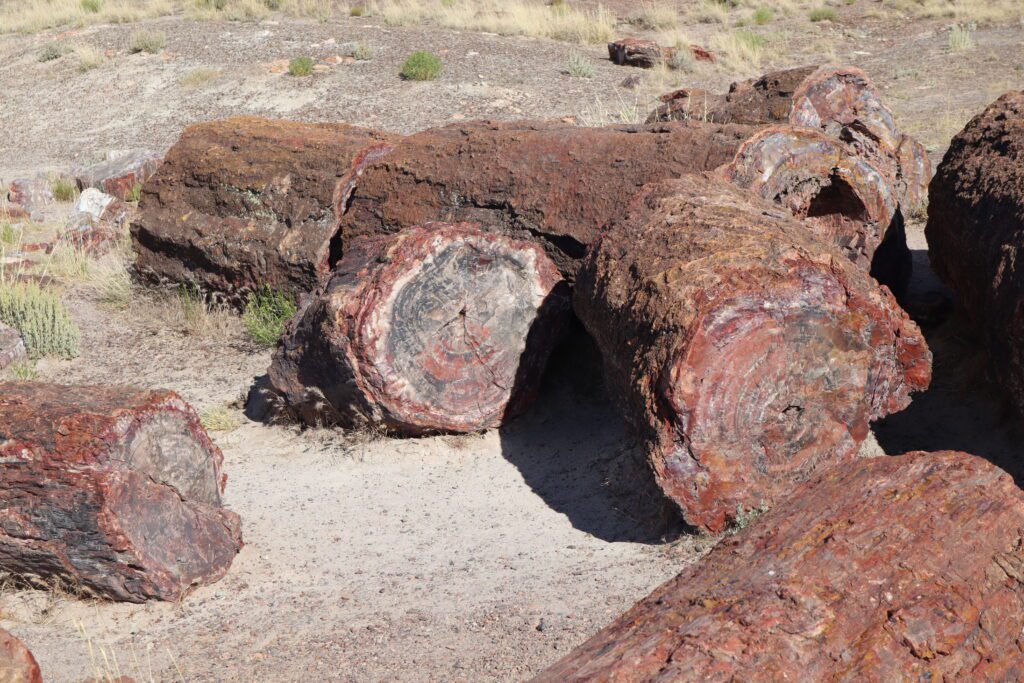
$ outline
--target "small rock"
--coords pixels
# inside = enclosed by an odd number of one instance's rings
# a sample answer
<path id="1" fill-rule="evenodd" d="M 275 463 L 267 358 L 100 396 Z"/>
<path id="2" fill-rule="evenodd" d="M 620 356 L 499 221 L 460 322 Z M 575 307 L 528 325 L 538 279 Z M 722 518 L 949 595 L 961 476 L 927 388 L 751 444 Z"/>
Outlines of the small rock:
<path id="1" fill-rule="evenodd" d="M 40 219 L 42 209 L 53 202 L 54 198 L 49 179 L 43 176 L 38 176 L 30 179 L 17 179 L 12 181 L 9 186 L 8 199 L 12 203 L 17 204 L 24 208 L 34 220 Z"/>
<path id="2" fill-rule="evenodd" d="M 16 330 L 0 322 L 0 371 L 13 363 L 22 361 L 27 358 L 27 351 L 21 334 Z"/>
<path id="3" fill-rule="evenodd" d="M 97 189 L 92 187 L 88 187 L 82 191 L 75 208 L 77 212 L 88 214 L 98 221 L 107 207 L 115 198 L 112 196 L 104 193 Z"/>
<path id="4" fill-rule="evenodd" d="M 339 55 L 333 55 L 324 59 L 323 62 L 327 64 L 334 65 L 341 64 L 344 58 Z"/>
<path id="5" fill-rule="evenodd" d="M 162 162 L 162 154 L 151 150 L 135 150 L 120 155 L 115 158 L 78 170 L 75 177 L 81 189 L 94 187 L 125 201 L 136 186 L 143 183 L 155 172 Z"/>

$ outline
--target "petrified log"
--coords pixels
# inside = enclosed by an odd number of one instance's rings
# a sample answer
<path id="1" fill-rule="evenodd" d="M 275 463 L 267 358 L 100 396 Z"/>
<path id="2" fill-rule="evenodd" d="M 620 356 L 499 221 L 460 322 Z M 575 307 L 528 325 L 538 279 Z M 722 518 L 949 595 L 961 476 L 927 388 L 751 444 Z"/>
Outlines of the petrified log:
<path id="1" fill-rule="evenodd" d="M 295 294 L 312 290 L 328 278 L 331 245 L 338 221 L 333 211 L 336 189 L 344 194 L 365 164 L 388 150 L 393 136 L 345 124 L 310 124 L 243 117 L 200 124 L 187 128 L 142 191 L 140 211 L 130 227 L 137 256 L 136 271 L 148 280 L 191 284 L 227 295 L 228 300 L 242 301 L 247 293 L 266 285 Z"/>
<path id="2" fill-rule="evenodd" d="M 938 276 L 955 292 L 962 306 L 980 328 L 986 348 L 991 378 L 1006 391 L 1019 409 L 1024 413 L 1024 308 L 1020 305 L 1024 294 L 1024 272 L 1016 262 L 1024 244 L 1024 91 L 1013 91 L 1005 94 L 974 119 L 954 138 L 931 183 L 926 231 L 930 260 Z"/>
<path id="3" fill-rule="evenodd" d="M 716 55 L 697 45 L 691 45 L 687 47 L 670 47 L 662 46 L 652 40 L 633 37 L 628 37 L 608 43 L 609 59 L 616 65 L 630 66 L 642 68 L 653 68 L 661 62 L 674 69 L 674 59 L 680 49 L 688 50 L 695 60 L 713 63 L 717 61 Z"/>
<path id="4" fill-rule="evenodd" d="M 706 558 L 667 582 L 534 681 L 795 681 L 802 680 L 883 681 L 1022 680 L 1024 659 L 1018 643 L 1024 620 L 1024 496 L 1007 473 L 976 456 L 948 451 L 861 460 L 826 470 L 744 530 L 724 540 Z"/>
<path id="5" fill-rule="evenodd" d="M 194 410 L 173 392 L 102 386 L 64 386 L 33 382 L 0 383 L 0 456 L 4 464 L 0 476 L 0 568 L 29 580 L 61 579 L 88 592 L 111 599 L 138 602 L 150 599 L 177 600 L 194 585 L 213 582 L 224 576 L 242 544 L 239 517 L 220 505 L 225 478 L 222 472 L 222 454 L 205 433 Z"/>
<path id="6" fill-rule="evenodd" d="M 76 182 L 80 189 L 94 188 L 123 201 L 128 199 L 136 192 L 136 188 L 144 184 L 158 169 L 163 159 L 163 154 L 150 150 L 132 150 L 124 152 L 108 154 L 107 159 L 91 166 L 75 170 Z"/>
<path id="7" fill-rule="evenodd" d="M 929 386 L 931 355 L 916 325 L 900 309 L 890 293 L 782 209 L 712 177 L 693 175 L 647 187 L 635 200 L 627 218 L 607 232 L 581 268 L 574 294 L 574 308 L 602 351 L 609 390 L 648 446 L 648 457 L 660 487 L 679 505 L 688 523 L 714 531 L 722 530 L 741 506 L 751 509 L 785 494 L 819 467 L 854 456 L 871 420 L 907 406 L 910 392 Z"/>
<path id="8" fill-rule="evenodd" d="M 0 683 L 43 683 L 40 669 L 33 655 L 21 641 L 5 630 L 0 629 Z"/>
<path id="9" fill-rule="evenodd" d="M 483 231 L 473 224 L 430 224 L 405 230 L 396 235 L 364 237 L 350 246 L 330 282 L 290 325 L 275 355 L 269 374 L 274 388 L 282 395 L 288 408 L 307 424 L 339 424 L 346 427 L 381 426 L 401 434 L 419 434 L 438 431 L 467 432 L 497 426 L 523 411 L 534 396 L 548 357 L 567 328 L 570 305 L 566 285 L 552 262 L 538 245 Z"/>

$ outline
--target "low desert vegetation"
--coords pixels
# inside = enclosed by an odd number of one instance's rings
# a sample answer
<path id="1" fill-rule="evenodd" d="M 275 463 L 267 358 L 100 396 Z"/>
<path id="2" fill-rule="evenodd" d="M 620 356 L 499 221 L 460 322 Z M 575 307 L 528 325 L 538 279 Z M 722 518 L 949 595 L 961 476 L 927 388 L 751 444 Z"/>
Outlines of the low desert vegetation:
<path id="1" fill-rule="evenodd" d="M 59 202 L 70 202 L 75 200 L 79 196 L 79 191 L 76 183 L 71 179 L 61 176 L 52 176 L 50 179 L 50 188 L 55 200 Z"/>
<path id="2" fill-rule="evenodd" d="M 940 18 L 968 22 L 1001 22 L 1024 19 L 1024 4 L 1018 0 L 886 0 L 886 6 L 916 18 Z"/>
<path id="3" fill-rule="evenodd" d="M 76 69 L 81 73 L 88 72 L 101 66 L 106 62 L 106 57 L 104 53 L 98 49 L 89 45 L 80 45 L 74 47 L 74 53 L 77 63 Z"/>
<path id="4" fill-rule="evenodd" d="M 43 47 L 38 56 L 38 61 L 43 62 L 48 62 L 58 59 L 64 55 L 68 50 L 58 42 L 51 42 Z"/>
<path id="5" fill-rule="evenodd" d="M 759 7 L 752 13 L 752 21 L 758 25 L 765 25 L 772 22 L 774 18 L 774 14 L 770 8 L 766 7 Z"/>
<path id="6" fill-rule="evenodd" d="M 251 340 L 262 346 L 273 346 L 280 338 L 284 332 L 285 324 L 296 314 L 298 309 L 296 304 L 292 298 L 283 293 L 265 286 L 263 289 L 250 295 L 242 319 L 247 334 Z"/>
<path id="7" fill-rule="evenodd" d="M 83 10 L 88 13 L 97 14 L 101 12 L 103 5 L 103 0 L 81 0 L 81 5 Z"/>
<path id="8" fill-rule="evenodd" d="M 71 359 L 78 355 L 81 336 L 80 331 L 70 317 L 57 292 L 43 288 L 34 282 L 6 281 L 0 283 L 0 321 L 20 331 L 30 358 L 52 357 Z"/>
<path id="9" fill-rule="evenodd" d="M 573 77 L 590 79 L 596 75 L 596 70 L 589 60 L 582 54 L 574 52 L 569 57 L 568 73 Z"/>
<path id="10" fill-rule="evenodd" d="M 367 43 L 361 42 L 346 44 L 343 48 L 342 53 L 346 56 L 351 57 L 359 61 L 368 61 L 373 59 L 373 50 Z"/>
<path id="11" fill-rule="evenodd" d="M 719 32 L 711 37 L 709 46 L 727 66 L 736 71 L 743 72 L 748 71 L 760 65 L 767 39 L 758 33 L 748 29 L 735 29 L 735 30 Z"/>
<path id="12" fill-rule="evenodd" d="M 818 22 L 825 21 L 836 22 L 838 19 L 838 14 L 835 9 L 827 7 L 812 9 L 809 15 L 810 22 Z"/>
<path id="13" fill-rule="evenodd" d="M 311 75 L 313 73 L 314 61 L 309 57 L 298 57 L 290 61 L 288 69 L 288 73 L 292 76 L 297 77 L 303 77 Z"/>
<path id="14" fill-rule="evenodd" d="M 640 10 L 629 18 L 629 23 L 643 30 L 665 30 L 677 28 L 679 21 L 679 16 L 675 9 L 667 5 L 645 2 L 641 4 Z"/>
<path id="15" fill-rule="evenodd" d="M 967 52 L 973 49 L 974 43 L 971 33 L 968 29 L 960 25 L 954 25 L 951 29 L 949 35 L 949 48 L 952 53 L 960 53 Z"/>
<path id="16" fill-rule="evenodd" d="M 363 5 L 355 5 L 350 8 L 349 12 L 350 16 L 355 17 L 361 17 L 367 14 L 366 7 Z"/>
<path id="17" fill-rule="evenodd" d="M 242 424 L 242 420 L 237 411 L 225 405 L 221 405 L 208 408 L 200 413 L 200 420 L 204 428 L 209 431 L 218 432 L 229 432 L 235 430 Z"/>
<path id="18" fill-rule="evenodd" d="M 198 88 L 216 79 L 222 75 L 221 70 L 201 67 L 192 70 L 180 77 L 178 82 L 183 88 L 192 89 Z"/>
<path id="19" fill-rule="evenodd" d="M 438 56 L 426 51 L 416 51 L 409 56 L 401 68 L 400 75 L 404 80 L 424 81 L 435 80 L 440 74 L 443 68 L 442 61 Z"/>
<path id="20" fill-rule="evenodd" d="M 32 381 L 38 379 L 39 373 L 37 368 L 34 362 L 19 361 L 11 364 L 6 371 L 11 378 L 20 381 Z"/>
<path id="21" fill-rule="evenodd" d="M 164 49 L 166 42 L 166 35 L 161 31 L 154 31 L 144 30 L 135 32 L 132 36 L 129 48 L 129 52 L 134 54 L 145 52 L 151 54 L 157 54 Z"/>

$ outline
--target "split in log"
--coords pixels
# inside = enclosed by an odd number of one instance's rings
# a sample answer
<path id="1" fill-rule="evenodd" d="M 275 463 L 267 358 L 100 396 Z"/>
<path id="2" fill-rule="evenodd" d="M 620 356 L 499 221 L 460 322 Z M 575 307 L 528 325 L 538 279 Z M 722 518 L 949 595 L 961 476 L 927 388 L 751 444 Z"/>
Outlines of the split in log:
<path id="1" fill-rule="evenodd" d="M 855 455 L 871 420 L 906 407 L 911 392 L 929 386 L 931 355 L 917 327 L 896 304 L 890 293 L 781 209 L 713 177 L 695 174 L 649 187 L 636 198 L 627 219 L 606 233 L 581 268 L 574 294 L 574 309 L 602 352 L 607 385 L 648 446 L 648 457 L 661 489 L 679 505 L 688 523 L 714 531 L 722 530 L 740 507 L 755 508 L 787 493 L 817 468 Z"/>
<path id="2" fill-rule="evenodd" d="M 37 662 L 32 654 L 22 642 L 7 631 L 0 629 L 0 683 L 43 683 L 41 672 Z"/>
<path id="3" fill-rule="evenodd" d="M 918 453 L 861 460 L 826 470 L 738 534 L 723 540 L 707 557 L 663 585 L 607 627 L 534 679 L 535 683 L 601 680 L 631 683 L 662 681 L 883 681 L 1022 680 L 1024 661 L 1019 645 L 1024 617 L 1024 497 L 1010 476 L 977 456 L 954 452 Z"/>
<path id="4" fill-rule="evenodd" d="M 989 372 L 993 380 L 1007 392 L 1019 411 L 1024 412 L 1024 294 L 1024 272 L 1016 261 L 1024 245 L 1024 90 L 1006 93 L 974 119 L 954 138 L 931 183 L 926 232 L 930 259 L 936 273 L 956 294 L 961 305 L 980 329 L 988 357 Z"/>
<path id="5" fill-rule="evenodd" d="M 430 224 L 388 236 L 364 237 L 350 246 L 330 282 L 289 326 L 270 367 L 270 380 L 290 411 L 307 424 L 337 424 L 348 427 L 378 426 L 397 433 L 468 432 L 498 426 L 523 411 L 534 397 L 550 353 L 566 331 L 570 309 L 567 285 L 540 246 L 480 230 L 473 224 Z"/>
<path id="6" fill-rule="evenodd" d="M 143 278 L 155 282 L 187 283 L 222 295 L 234 303 L 243 303 L 247 294 L 266 285 L 296 295 L 313 290 L 328 278 L 331 247 L 338 221 L 333 211 L 335 190 L 345 192 L 367 163 L 387 152 L 393 136 L 345 124 L 310 124 L 242 117 L 190 126 L 168 153 L 162 166 L 143 188 L 138 215 L 130 228 L 137 257 L 135 269 Z"/>
<path id="7" fill-rule="evenodd" d="M 58 578 L 89 593 L 116 600 L 139 602 L 149 599 L 178 600 L 194 585 L 210 583 L 224 576 L 242 544 L 239 517 L 220 505 L 224 481 L 221 452 L 208 438 L 192 408 L 173 392 L 98 386 L 64 386 L 33 382 L 0 383 L 0 457 L 5 462 L 0 477 L 0 569 L 28 580 L 46 582 Z"/>

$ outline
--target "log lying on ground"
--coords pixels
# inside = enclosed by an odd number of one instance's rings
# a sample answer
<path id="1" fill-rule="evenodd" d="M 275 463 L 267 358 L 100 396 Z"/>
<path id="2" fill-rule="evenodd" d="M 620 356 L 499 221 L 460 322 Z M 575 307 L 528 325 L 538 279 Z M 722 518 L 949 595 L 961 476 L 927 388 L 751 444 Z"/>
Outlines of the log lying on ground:
<path id="1" fill-rule="evenodd" d="M 274 388 L 281 394 L 289 410 L 308 424 L 339 424 L 346 427 L 379 426 L 404 435 L 443 431 L 466 432 L 499 426 L 525 409 L 535 394 L 548 357 L 567 329 L 570 307 L 567 287 L 554 265 L 539 246 L 483 231 L 473 224 L 430 224 L 407 229 L 396 235 L 357 239 L 337 266 L 332 280 L 290 325 L 275 355 L 269 374 Z"/>
<path id="2" fill-rule="evenodd" d="M 974 119 L 954 138 L 931 183 L 926 234 L 931 262 L 938 276 L 955 292 L 962 306 L 980 328 L 989 358 L 990 375 L 1008 394 L 1020 411 L 1024 413 L 1024 310 L 1020 305 L 1024 292 L 1024 271 L 1016 262 L 1024 244 L 1024 90 L 1006 93 Z"/>
<path id="3" fill-rule="evenodd" d="M 829 469 L 738 534 L 724 540 L 705 559 L 678 575 L 534 680 L 543 681 L 712 681 L 855 680 L 885 681 L 1022 680 L 1024 659 L 1018 643 L 1024 620 L 1024 497 L 1009 475 L 976 456 L 955 452 L 921 453 L 861 460 Z"/>
<path id="4" fill-rule="evenodd" d="M 338 221 L 333 211 L 335 190 L 346 191 L 367 162 L 387 152 L 392 136 L 346 124 L 310 124 L 243 117 L 194 125 L 186 129 L 157 172 L 143 188 L 139 213 L 130 227 L 137 257 L 135 268 L 142 277 L 157 282 L 189 283 L 239 302 L 249 292 L 266 285 L 295 294 L 313 290 L 328 277 L 331 245 Z"/>
<path id="5" fill-rule="evenodd" d="M 607 232 L 581 269 L 574 293 L 575 310 L 603 353 L 607 385 L 648 446 L 648 456 L 660 487 L 679 505 L 688 523 L 714 531 L 723 529 L 741 506 L 749 510 L 788 492 L 817 468 L 855 455 L 871 420 L 907 406 L 910 392 L 928 387 L 931 355 L 918 329 L 885 290 L 831 246 L 813 238 L 803 224 L 779 208 L 712 177 L 693 175 L 648 187 L 636 198 L 627 218 Z"/>
<path id="6" fill-rule="evenodd" d="M 43 683 L 40 669 L 33 655 L 21 641 L 5 630 L 0 629 L 0 683 Z"/>
<path id="7" fill-rule="evenodd" d="M 33 382 L 0 383 L 0 457 L 5 462 L 0 477 L 0 569 L 30 580 L 49 582 L 58 578 L 89 593 L 116 600 L 139 602 L 149 599 L 178 600 L 194 585 L 214 582 L 225 574 L 242 544 L 238 515 L 221 507 L 224 480 L 221 451 L 209 440 L 192 408 L 173 392 L 99 386 L 64 386 Z"/>

